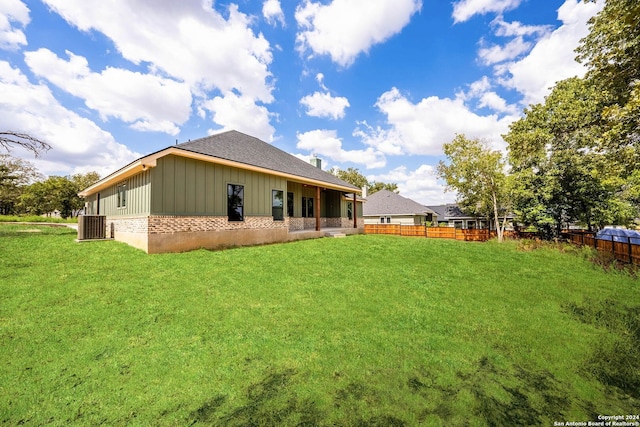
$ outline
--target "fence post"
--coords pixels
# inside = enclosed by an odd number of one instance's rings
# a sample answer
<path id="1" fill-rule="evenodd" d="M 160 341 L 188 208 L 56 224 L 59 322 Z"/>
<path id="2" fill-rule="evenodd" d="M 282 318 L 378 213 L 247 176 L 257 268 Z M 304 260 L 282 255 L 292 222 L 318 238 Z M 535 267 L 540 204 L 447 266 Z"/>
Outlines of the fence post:
<path id="1" fill-rule="evenodd" d="M 630 239 L 632 238 L 629 236 L 627 237 L 628 241 L 628 251 L 629 263 L 631 264 L 633 263 L 632 256 L 632 249 Z"/>
<path id="2" fill-rule="evenodd" d="M 616 259 L 615 254 L 615 246 L 614 235 L 611 236 L 612 246 L 612 252 L 614 259 Z"/>

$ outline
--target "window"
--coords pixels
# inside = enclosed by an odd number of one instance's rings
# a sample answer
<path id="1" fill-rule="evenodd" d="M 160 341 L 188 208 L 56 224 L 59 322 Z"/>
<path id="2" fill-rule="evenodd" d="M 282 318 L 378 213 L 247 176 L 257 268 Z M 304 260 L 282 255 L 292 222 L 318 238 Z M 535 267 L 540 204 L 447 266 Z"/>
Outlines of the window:
<path id="1" fill-rule="evenodd" d="M 386 217 L 386 223 L 390 223 L 391 221 L 391 217 Z"/>
<path id="2" fill-rule="evenodd" d="M 243 221 L 244 217 L 243 209 L 244 203 L 244 186 L 232 184 L 228 184 L 228 221 Z"/>
<path id="3" fill-rule="evenodd" d="M 463 221 L 459 220 L 461 221 L 454 221 L 454 227 L 460 229 L 464 228 L 463 227 Z"/>
<path id="4" fill-rule="evenodd" d="M 380 217 L 380 223 L 383 224 L 384 224 L 385 220 L 385 217 Z"/>
<path id="5" fill-rule="evenodd" d="M 292 192 L 288 192 L 287 195 L 287 213 L 289 217 L 293 217 L 294 215 L 294 195 Z"/>
<path id="6" fill-rule="evenodd" d="M 314 210 L 314 199 L 310 197 L 311 198 L 307 198 L 307 203 L 308 207 L 307 211 L 308 217 L 315 217 Z"/>
<path id="7" fill-rule="evenodd" d="M 310 197 L 302 197 L 302 217 L 310 217 L 310 218 L 314 217 L 314 199 Z"/>
<path id="8" fill-rule="evenodd" d="M 351 220 L 353 219 L 353 206 L 351 202 L 347 203 L 347 211 L 348 219 Z"/>
<path id="9" fill-rule="evenodd" d="M 272 190 L 272 215 L 274 220 L 284 220 L 284 192 L 280 190 Z"/>
<path id="10" fill-rule="evenodd" d="M 117 206 L 118 208 L 122 208 L 126 207 L 126 184 L 119 184 L 117 187 Z"/>

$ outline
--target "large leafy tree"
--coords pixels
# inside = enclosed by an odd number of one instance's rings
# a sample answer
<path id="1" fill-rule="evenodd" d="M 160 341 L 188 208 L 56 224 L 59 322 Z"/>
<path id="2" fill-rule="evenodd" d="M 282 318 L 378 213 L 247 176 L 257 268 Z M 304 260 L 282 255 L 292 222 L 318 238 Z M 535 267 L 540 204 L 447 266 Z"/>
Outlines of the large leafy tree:
<path id="1" fill-rule="evenodd" d="M 607 154 L 610 160 L 618 166 L 623 179 L 629 178 L 635 171 L 640 160 L 640 3 L 636 0 L 607 0 L 602 10 L 589 21 L 590 31 L 578 48 L 578 60 L 584 62 L 588 69 L 586 77 L 598 90 L 598 94 L 601 101 L 602 127 L 601 151 Z"/>
<path id="2" fill-rule="evenodd" d="M 37 182 L 26 188 L 21 197 L 21 201 L 20 206 L 24 212 L 39 215 L 58 210 L 61 216 L 65 218 L 77 215 L 82 208 L 85 202 L 76 194 L 99 180 L 99 175 L 95 172 L 90 172 L 86 174 L 77 174 L 70 176 L 52 176 L 43 181 Z"/>
<path id="3" fill-rule="evenodd" d="M 607 0 L 602 10 L 590 20 L 590 33 L 582 41 L 577 50 L 578 60 L 584 62 L 589 71 L 584 79 L 573 78 L 558 83 L 543 104 L 534 105 L 526 109 L 524 118 L 513 124 L 505 138 L 509 144 L 509 158 L 516 180 L 516 211 L 523 221 L 534 224 L 551 234 L 556 234 L 564 222 L 580 221 L 590 228 L 612 223 L 627 224 L 638 215 L 640 187 L 640 174 L 637 167 L 640 162 L 640 3 L 635 0 Z"/>
<path id="4" fill-rule="evenodd" d="M 333 168 L 328 171 L 339 178 L 360 188 L 368 187 L 368 194 L 372 194 L 383 189 L 399 193 L 398 187 L 396 183 L 391 183 L 377 182 L 375 181 L 369 182 L 367 178 L 356 168 L 349 167 L 348 169 L 344 170 L 337 168 Z"/>
<path id="5" fill-rule="evenodd" d="M 458 195 L 458 202 L 465 211 L 489 218 L 494 222 L 499 241 L 503 240 L 506 217 L 510 207 L 510 200 L 509 181 L 505 169 L 505 160 L 499 151 L 491 150 L 487 143 L 478 139 L 469 139 L 464 135 L 458 134 L 451 142 L 443 144 L 443 150 L 448 159 L 448 164 L 440 160 L 437 170 L 440 177 L 446 181 L 446 190 L 455 190 Z"/>
<path id="6" fill-rule="evenodd" d="M 515 210 L 522 222 L 535 225 L 549 237 L 556 236 L 567 222 L 581 221 L 588 225 L 601 224 L 628 211 L 615 201 L 617 191 L 622 185 L 614 166 L 603 156 L 599 146 L 602 134 L 600 125 L 601 115 L 600 96 L 596 87 L 588 80 L 572 78 L 558 83 L 543 104 L 536 104 L 526 109 L 524 117 L 510 126 L 510 132 L 503 137 L 508 142 L 509 158 L 514 178 Z"/>
<path id="7" fill-rule="evenodd" d="M 387 190 L 393 192 L 397 194 L 399 193 L 398 186 L 396 183 L 387 183 L 374 181 L 372 182 L 371 182 L 368 188 L 368 193 L 371 194 L 381 190 Z"/>
<path id="8" fill-rule="evenodd" d="M 16 209 L 22 192 L 27 185 L 43 178 L 42 176 L 30 162 L 4 154 L 0 154 L 0 214 L 12 214 L 16 213 Z"/>

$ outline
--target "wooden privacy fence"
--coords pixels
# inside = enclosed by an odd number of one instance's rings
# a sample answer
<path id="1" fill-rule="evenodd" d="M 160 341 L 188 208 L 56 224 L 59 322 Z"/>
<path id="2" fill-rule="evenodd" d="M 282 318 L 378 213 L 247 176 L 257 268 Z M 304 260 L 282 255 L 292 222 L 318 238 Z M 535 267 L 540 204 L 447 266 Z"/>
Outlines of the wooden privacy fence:
<path id="1" fill-rule="evenodd" d="M 427 227 L 423 225 L 378 224 L 365 224 L 364 229 L 366 234 L 381 234 L 435 238 L 452 239 L 466 241 L 486 241 L 495 236 L 495 232 L 492 232 L 487 229 L 460 229 L 452 227 Z"/>
<path id="2" fill-rule="evenodd" d="M 596 249 L 600 252 L 610 254 L 617 260 L 622 262 L 640 265 L 640 245 L 631 243 L 631 237 L 615 236 L 610 236 L 612 240 L 604 239 L 596 239 L 595 234 L 587 232 L 571 232 L 568 239 L 574 244 L 590 246 Z M 614 237 L 628 241 L 615 241 Z"/>

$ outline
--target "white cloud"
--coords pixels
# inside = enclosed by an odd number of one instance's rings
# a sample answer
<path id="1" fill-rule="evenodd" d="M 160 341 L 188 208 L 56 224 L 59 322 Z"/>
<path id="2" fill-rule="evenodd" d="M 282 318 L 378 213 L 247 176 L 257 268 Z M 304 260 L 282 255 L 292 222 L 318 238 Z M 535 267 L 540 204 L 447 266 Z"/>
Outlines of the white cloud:
<path id="1" fill-rule="evenodd" d="M 514 59 L 526 52 L 531 48 L 532 44 L 529 42 L 524 41 L 522 37 L 517 37 L 503 46 L 495 45 L 488 47 L 484 47 L 479 50 L 478 55 L 482 63 L 486 65 L 489 65 L 505 61 Z"/>
<path id="2" fill-rule="evenodd" d="M 490 91 L 482 94 L 480 97 L 479 107 L 482 108 L 486 107 L 492 110 L 497 112 L 509 114 L 513 116 L 517 116 L 519 112 L 519 108 L 516 106 L 507 104 L 506 100 L 498 95 L 497 93 Z"/>
<path id="3" fill-rule="evenodd" d="M 475 15 L 480 13 L 480 15 L 493 12 L 499 14 L 505 11 L 517 8 L 522 1 L 523 0 L 460 0 L 453 4 L 454 9 L 453 12 L 454 23 L 462 22 L 466 21 Z"/>
<path id="4" fill-rule="evenodd" d="M 13 50 L 19 49 L 21 45 L 27 45 L 27 40 L 24 32 L 20 29 L 14 27 L 14 23 L 21 27 L 25 27 L 30 23 L 29 9 L 21 0 L 2 0 L 0 3 L 0 49 Z"/>
<path id="5" fill-rule="evenodd" d="M 49 143 L 53 148 L 32 162 L 45 174 L 67 174 L 94 170 L 103 175 L 109 173 L 141 156 L 116 142 L 111 134 L 98 127 L 94 122 L 82 117 L 60 105 L 46 85 L 41 84 L 33 85 L 21 71 L 12 67 L 8 62 L 0 61 L 0 91 L 3 95 L 0 99 L 0 129 L 17 129 L 39 138 Z M 16 150 L 16 154 L 29 155 Z M 82 165 L 72 169 L 69 165 Z"/>
<path id="6" fill-rule="evenodd" d="M 360 137 L 365 144 L 369 145 L 386 154 L 442 155 L 442 143 L 450 142 L 457 133 L 462 133 L 471 138 L 475 137 L 488 140 L 497 149 L 504 149 L 504 142 L 500 136 L 508 130 L 508 125 L 518 116 L 506 115 L 501 117 L 497 114 L 482 116 L 471 111 L 460 96 L 454 99 L 433 97 L 424 98 L 415 105 L 395 88 L 378 97 L 376 105 L 380 111 L 386 115 L 388 128 L 372 127 L 365 123 L 360 123 L 361 127 L 356 130 L 355 135 Z"/>
<path id="7" fill-rule="evenodd" d="M 412 15 L 421 10 L 422 0 L 398 0 L 391 2 L 387 0 L 334 0 L 329 4 L 316 3 L 311 0 L 306 0 L 296 8 L 295 17 L 300 31 L 296 36 L 297 48 L 302 54 L 308 50 L 319 55 L 329 55 L 334 62 L 344 67 L 351 65 L 360 53 L 367 52 L 372 46 L 383 42 L 400 32 L 409 22 Z"/>
<path id="8" fill-rule="evenodd" d="M 390 183 L 396 183 L 401 196 L 408 198 L 425 205 L 437 205 L 455 202 L 455 194 L 451 193 L 445 193 L 444 186 L 439 180 L 434 166 L 422 164 L 415 170 L 408 170 L 405 166 L 401 166 L 379 175 L 374 174 L 366 176 L 369 181 L 374 181 Z"/>
<path id="9" fill-rule="evenodd" d="M 297 149 L 305 149 L 317 154 L 327 157 L 339 163 L 346 162 L 350 162 L 364 165 L 366 169 L 384 167 L 386 163 L 384 155 L 371 147 L 364 150 L 344 150 L 342 146 L 342 140 L 338 138 L 336 130 L 315 130 L 297 134 Z"/>
<path id="10" fill-rule="evenodd" d="M 201 107 L 213 113 L 213 121 L 223 128 L 221 129 L 211 130 L 210 133 L 216 133 L 222 130 L 236 130 L 256 137 L 270 143 L 273 142 L 273 135 L 275 131 L 269 122 L 271 115 L 267 109 L 263 106 L 256 105 L 252 99 L 230 92 L 222 96 L 218 96 L 203 103 Z"/>
<path id="11" fill-rule="evenodd" d="M 316 80 L 321 88 L 326 91 L 328 91 L 327 87 L 324 84 L 324 74 L 322 73 L 318 73 L 316 76 Z"/>
<path id="12" fill-rule="evenodd" d="M 134 129 L 148 131 L 161 131 L 175 136 L 179 131 L 177 126 L 189 119 L 192 100 L 190 90 L 186 84 L 151 74 L 143 74 L 122 69 L 108 67 L 100 73 L 95 73 L 90 70 L 87 60 L 68 51 L 69 61 L 62 59 L 48 49 L 25 53 L 25 61 L 36 75 L 44 78 L 69 93 L 83 99 L 88 107 L 98 112 L 103 120 L 115 118 L 131 124 Z"/>
<path id="13" fill-rule="evenodd" d="M 517 21 L 511 22 L 509 23 L 504 21 L 503 17 L 501 15 L 492 21 L 491 25 L 498 28 L 494 31 L 496 36 L 506 37 L 529 36 L 541 36 L 550 32 L 552 28 L 550 25 L 525 25 Z"/>
<path id="14" fill-rule="evenodd" d="M 265 0 L 263 4 L 262 12 L 265 19 L 270 25 L 275 25 L 279 22 L 282 27 L 286 27 L 284 14 L 282 10 L 281 5 L 279 0 Z"/>
<path id="15" fill-rule="evenodd" d="M 111 39 L 123 57 L 136 64 L 149 63 L 151 67 L 175 79 L 186 82 L 194 92 L 216 89 L 223 93 L 234 90 L 249 98 L 267 103 L 273 101 L 271 77 L 268 67 L 273 59 L 269 43 L 262 34 L 255 35 L 251 28 L 251 19 L 238 11 L 237 5 L 230 4 L 227 19 L 213 9 L 213 0 L 191 0 L 152 2 L 145 0 L 112 0 L 108 2 L 88 2 L 84 0 L 43 0 L 47 5 L 71 24 L 83 31 L 96 30 Z"/>
<path id="16" fill-rule="evenodd" d="M 345 115 L 345 109 L 350 106 L 348 99 L 344 97 L 334 97 L 329 93 L 314 92 L 312 95 L 307 95 L 300 100 L 300 103 L 307 108 L 306 112 L 308 116 L 329 118 L 335 120 L 343 118 Z"/>
<path id="17" fill-rule="evenodd" d="M 585 66 L 575 61 L 575 49 L 578 45 L 580 40 L 588 34 L 588 28 L 587 21 L 602 8 L 604 2 L 592 3 L 585 3 L 579 0 L 567 0 L 558 10 L 558 17 L 563 23 L 559 28 L 543 37 L 538 42 L 527 56 L 520 60 L 501 67 L 497 72 L 507 74 L 502 83 L 507 87 L 515 89 L 523 95 L 523 105 L 542 102 L 556 82 L 574 76 L 583 76 L 586 71 Z"/>

